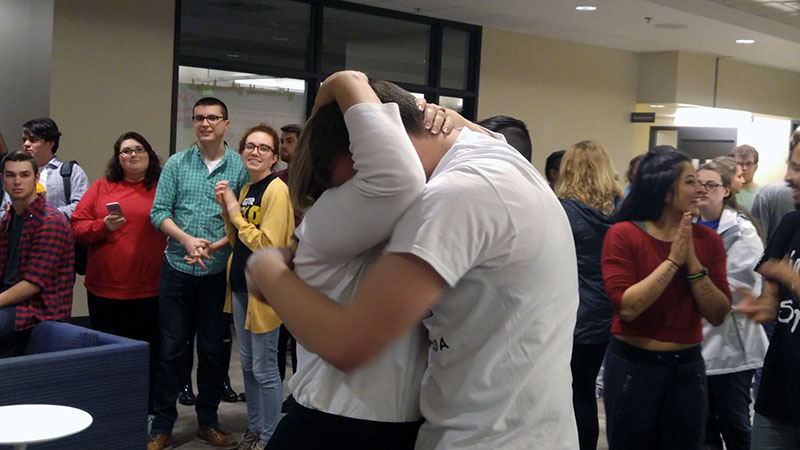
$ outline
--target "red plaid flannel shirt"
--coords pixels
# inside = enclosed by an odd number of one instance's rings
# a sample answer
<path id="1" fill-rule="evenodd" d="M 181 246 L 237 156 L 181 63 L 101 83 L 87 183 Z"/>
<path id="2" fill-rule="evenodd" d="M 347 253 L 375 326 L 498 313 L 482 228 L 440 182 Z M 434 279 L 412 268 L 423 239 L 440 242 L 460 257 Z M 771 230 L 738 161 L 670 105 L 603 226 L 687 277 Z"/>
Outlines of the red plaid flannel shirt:
<path id="1" fill-rule="evenodd" d="M 33 327 L 39 322 L 47 320 L 67 321 L 71 315 L 73 287 L 75 279 L 73 270 L 74 244 L 66 217 L 53 206 L 47 203 L 43 195 L 39 195 L 22 213 L 26 217 L 23 222 L 20 240 L 20 254 L 16 278 L 17 282 L 25 280 L 39 287 L 40 292 L 16 305 L 16 319 L 14 329 L 18 331 Z M 0 274 L 4 273 L 7 265 L 9 230 L 10 220 L 14 212 L 13 207 L 0 221 Z"/>

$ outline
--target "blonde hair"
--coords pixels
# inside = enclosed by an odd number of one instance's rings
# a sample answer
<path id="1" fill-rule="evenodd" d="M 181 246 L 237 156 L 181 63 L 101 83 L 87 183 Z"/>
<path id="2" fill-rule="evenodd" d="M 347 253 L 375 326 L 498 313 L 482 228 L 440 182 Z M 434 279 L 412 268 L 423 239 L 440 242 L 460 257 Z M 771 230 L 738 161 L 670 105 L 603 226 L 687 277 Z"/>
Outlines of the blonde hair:
<path id="1" fill-rule="evenodd" d="M 572 145 L 564 154 L 561 162 L 560 173 L 555 189 L 556 195 L 560 198 L 574 198 L 600 211 L 605 215 L 611 214 L 615 208 L 615 201 L 623 196 L 623 192 L 616 179 L 616 174 L 609 155 L 601 145 L 593 141 L 586 140 Z"/>

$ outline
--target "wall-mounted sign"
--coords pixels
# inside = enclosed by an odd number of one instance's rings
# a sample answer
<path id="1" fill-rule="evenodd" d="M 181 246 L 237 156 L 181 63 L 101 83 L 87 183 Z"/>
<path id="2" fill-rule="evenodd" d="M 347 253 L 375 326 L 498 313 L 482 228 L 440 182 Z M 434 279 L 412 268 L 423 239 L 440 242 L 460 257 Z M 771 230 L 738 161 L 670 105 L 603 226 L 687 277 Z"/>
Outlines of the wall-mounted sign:
<path id="1" fill-rule="evenodd" d="M 630 118 L 630 122 L 635 123 L 654 123 L 656 114 L 653 112 L 632 112 Z"/>

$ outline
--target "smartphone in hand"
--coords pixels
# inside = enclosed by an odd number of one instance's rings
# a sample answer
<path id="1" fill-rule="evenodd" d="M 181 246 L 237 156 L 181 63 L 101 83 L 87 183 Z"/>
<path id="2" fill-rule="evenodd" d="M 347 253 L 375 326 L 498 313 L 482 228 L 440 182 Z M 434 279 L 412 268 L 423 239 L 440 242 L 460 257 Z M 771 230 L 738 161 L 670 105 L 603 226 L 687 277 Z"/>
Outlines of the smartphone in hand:
<path id="1" fill-rule="evenodd" d="M 115 214 L 121 216 L 119 217 L 124 217 L 124 214 L 120 205 L 118 202 L 114 202 L 110 203 L 107 203 L 106 206 L 109 214 L 111 215 Z"/>

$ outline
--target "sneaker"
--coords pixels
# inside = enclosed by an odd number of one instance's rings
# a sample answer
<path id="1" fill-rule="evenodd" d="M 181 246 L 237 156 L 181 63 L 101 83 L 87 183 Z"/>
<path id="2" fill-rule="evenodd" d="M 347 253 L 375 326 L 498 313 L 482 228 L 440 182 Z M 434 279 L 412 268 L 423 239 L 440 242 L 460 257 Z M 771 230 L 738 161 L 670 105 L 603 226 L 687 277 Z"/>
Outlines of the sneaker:
<path id="1" fill-rule="evenodd" d="M 282 404 L 281 413 L 288 413 L 290 409 L 291 409 L 297 404 L 295 400 L 291 394 L 287 397 L 287 398 Z"/>
<path id="2" fill-rule="evenodd" d="M 259 433 L 253 431 L 247 430 L 239 443 L 238 450 L 251 450 L 255 444 L 259 441 Z"/>
<path id="3" fill-rule="evenodd" d="M 220 396 L 221 400 L 230 403 L 234 403 L 238 401 L 238 394 L 231 388 L 230 382 L 228 378 L 226 378 L 223 383 L 221 389 Z"/>
<path id="4" fill-rule="evenodd" d="M 267 444 L 266 442 L 258 441 L 252 445 L 252 446 L 250 450 L 263 450 L 266 448 Z"/>
<path id="5" fill-rule="evenodd" d="M 173 441 L 171 435 L 164 434 L 158 433 L 150 433 L 147 444 L 147 450 L 163 450 L 172 449 L 172 445 Z"/>
<path id="6" fill-rule="evenodd" d="M 200 440 L 215 447 L 231 450 L 237 448 L 237 442 L 227 433 L 217 428 L 210 428 L 206 429 L 199 429 L 197 435 Z"/>
<path id="7" fill-rule="evenodd" d="M 191 406 L 196 404 L 196 399 L 195 395 L 192 390 L 191 385 L 185 384 L 178 398 L 178 402 L 183 405 Z"/>

